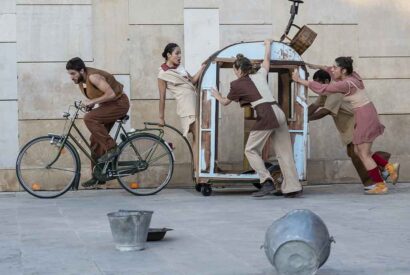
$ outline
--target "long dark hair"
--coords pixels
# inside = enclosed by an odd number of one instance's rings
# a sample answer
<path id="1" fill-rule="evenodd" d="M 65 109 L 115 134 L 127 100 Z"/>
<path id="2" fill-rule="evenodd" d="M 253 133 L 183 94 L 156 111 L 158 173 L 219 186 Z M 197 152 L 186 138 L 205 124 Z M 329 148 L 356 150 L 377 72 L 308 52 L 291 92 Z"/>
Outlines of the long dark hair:
<path id="1" fill-rule="evenodd" d="M 172 52 L 176 49 L 174 48 L 180 47 L 175 43 L 168 43 L 164 49 L 163 53 L 162 54 L 162 55 L 165 59 L 166 60 L 168 59 L 168 55 L 166 54 L 172 54 Z"/>
<path id="2" fill-rule="evenodd" d="M 339 57 L 335 59 L 335 61 L 337 66 L 343 68 L 341 69 L 346 69 L 346 71 L 348 75 L 352 74 L 353 70 L 353 59 L 350 57 Z"/>

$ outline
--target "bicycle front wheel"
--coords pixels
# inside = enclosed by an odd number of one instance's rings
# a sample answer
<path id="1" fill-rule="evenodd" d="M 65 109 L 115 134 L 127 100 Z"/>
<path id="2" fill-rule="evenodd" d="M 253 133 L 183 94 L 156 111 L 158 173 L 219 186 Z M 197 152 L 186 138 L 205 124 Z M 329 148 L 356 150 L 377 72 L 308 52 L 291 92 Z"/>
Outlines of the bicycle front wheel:
<path id="1" fill-rule="evenodd" d="M 172 176 L 174 160 L 170 149 L 163 140 L 153 135 L 145 134 L 141 134 L 133 137 L 121 147 L 121 152 L 116 161 L 116 167 L 119 184 L 129 192 L 135 195 L 152 195 L 162 190 L 169 182 Z"/>
<path id="2" fill-rule="evenodd" d="M 67 142 L 62 146 L 60 137 L 52 136 L 45 136 L 34 139 L 24 146 L 20 152 L 17 159 L 16 168 L 17 177 L 22 187 L 33 196 L 40 198 L 54 198 L 59 196 L 68 191 L 79 175 L 80 165 L 79 157 L 73 146 Z"/>

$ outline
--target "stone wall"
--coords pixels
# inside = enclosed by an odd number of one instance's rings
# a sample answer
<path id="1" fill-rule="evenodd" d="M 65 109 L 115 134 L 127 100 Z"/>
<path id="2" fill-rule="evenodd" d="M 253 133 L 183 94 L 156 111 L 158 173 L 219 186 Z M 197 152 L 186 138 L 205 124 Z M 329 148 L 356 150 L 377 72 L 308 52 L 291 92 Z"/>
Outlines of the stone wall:
<path id="1" fill-rule="evenodd" d="M 18 149 L 33 137 L 51 132 L 61 133 L 64 122 L 60 116 L 74 100 L 82 97 L 65 72 L 65 62 L 71 57 L 80 56 L 91 66 L 104 69 L 116 75 L 125 85 L 131 99 L 131 127 L 142 127 L 142 121 L 158 121 L 158 96 L 156 76 L 159 65 L 163 62 L 161 53 L 165 44 L 172 41 L 181 45 L 185 54 L 186 66 L 194 73 L 199 67 L 199 62 L 216 49 L 241 41 L 263 40 L 268 37 L 278 40 L 289 18 L 290 1 L 281 0 L 173 0 L 2 0 L 0 8 L 0 123 L 2 130 L 0 137 L 0 191 L 18 190 L 14 167 Z M 409 35 L 410 23 L 410 5 L 407 0 L 335 0 L 331 1 L 307 0 L 301 6 L 295 23 L 301 25 L 306 24 L 318 33 L 315 43 L 303 56 L 306 61 L 314 63 L 331 64 L 336 56 L 351 55 L 355 60 L 356 68 L 364 78 L 370 95 L 380 113 L 387 132 L 375 142 L 375 149 L 387 150 L 393 154 L 393 159 L 401 161 L 404 168 L 410 164 L 410 129 L 409 100 L 410 72 L 408 63 L 410 59 Z M 357 177 L 329 117 L 320 121 L 311 123 L 310 156 L 308 168 L 308 176 L 311 183 L 357 181 Z M 176 145 L 177 165 L 172 184 L 189 183 L 188 152 L 180 138 L 167 131 L 167 138 Z M 174 101 L 170 96 L 167 100 L 166 122 L 179 127 L 179 121 L 176 116 Z M 232 136 L 224 136 L 220 143 L 226 145 L 227 156 L 233 161 L 242 156 L 241 150 L 234 151 L 229 140 Z M 226 123 L 241 111 L 233 106 L 222 119 Z M 241 136 L 243 129 L 226 125 L 233 136 Z M 83 159 L 84 176 L 88 176 L 89 168 L 88 162 Z M 410 174 L 403 168 L 401 176 L 403 180 L 410 180 Z M 231 76 L 227 74 L 222 80 L 226 82 Z M 202 22 L 209 22 L 209 26 L 204 26 Z M 195 25 L 199 30 L 196 38 Z M 316 98 L 311 94 L 312 101 Z"/>

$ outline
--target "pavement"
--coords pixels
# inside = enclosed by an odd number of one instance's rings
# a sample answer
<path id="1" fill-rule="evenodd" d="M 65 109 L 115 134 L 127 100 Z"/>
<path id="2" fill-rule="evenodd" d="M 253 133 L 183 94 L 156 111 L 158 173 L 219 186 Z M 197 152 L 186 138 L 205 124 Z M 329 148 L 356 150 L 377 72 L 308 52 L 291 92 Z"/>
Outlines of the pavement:
<path id="1" fill-rule="evenodd" d="M 19 274 L 76 274 L 226 274 L 277 274 L 260 247 L 264 243 L 265 232 L 272 222 L 294 209 L 310 209 L 322 218 L 336 242 L 332 247 L 329 259 L 318 271 L 317 275 L 399 274 L 410 275 L 410 184 L 404 183 L 390 189 L 390 193 L 383 196 L 365 196 L 360 185 L 344 184 L 305 187 L 304 198 L 290 199 L 275 197 L 253 198 L 249 196 L 254 189 L 215 189 L 212 196 L 206 198 L 192 189 L 167 189 L 154 196 L 140 197 L 134 196 L 123 190 L 70 191 L 58 199 L 37 199 L 24 192 L 14 193 L 0 193 L 0 274 L 8 275 Z M 106 214 L 119 209 L 141 209 L 154 211 L 151 227 L 166 227 L 173 228 L 161 242 L 149 242 L 144 251 L 120 252 L 115 248 Z"/>

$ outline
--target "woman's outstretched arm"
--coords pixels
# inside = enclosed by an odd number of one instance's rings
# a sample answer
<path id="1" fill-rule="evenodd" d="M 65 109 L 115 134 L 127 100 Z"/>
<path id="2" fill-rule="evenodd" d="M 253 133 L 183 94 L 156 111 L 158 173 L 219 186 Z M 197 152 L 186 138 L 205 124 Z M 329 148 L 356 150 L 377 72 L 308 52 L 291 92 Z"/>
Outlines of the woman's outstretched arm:
<path id="1" fill-rule="evenodd" d="M 201 64 L 201 67 L 195 75 L 191 77 L 191 81 L 194 85 L 197 84 L 198 81 L 200 76 L 205 68 L 206 64 L 205 62 Z"/>
<path id="2" fill-rule="evenodd" d="M 219 92 L 219 91 L 214 88 L 212 88 L 212 94 L 221 104 L 225 106 L 229 105 L 232 101 L 227 98 L 222 96 Z"/>
<path id="3" fill-rule="evenodd" d="M 159 120 L 160 125 L 164 125 L 165 123 L 165 119 L 164 115 L 165 111 L 166 90 L 166 82 L 163 80 L 162 79 L 158 79 L 158 86 L 160 99 L 159 102 L 159 116 L 160 122 Z"/>
<path id="4" fill-rule="evenodd" d="M 311 90 L 317 94 L 321 94 L 340 93 L 345 94 L 349 93 L 351 88 L 350 87 L 347 81 L 342 81 L 332 82 L 328 84 L 324 84 L 314 81 L 310 81 L 301 79 L 299 75 L 299 73 L 297 69 L 296 68 L 292 74 L 292 78 L 295 82 L 303 85 L 310 88 Z"/>
<path id="5" fill-rule="evenodd" d="M 272 40 L 266 39 L 264 42 L 265 48 L 265 52 L 264 59 L 261 65 L 268 73 L 270 69 L 271 47 Z"/>

